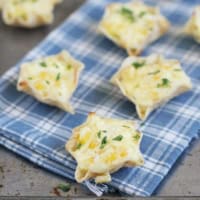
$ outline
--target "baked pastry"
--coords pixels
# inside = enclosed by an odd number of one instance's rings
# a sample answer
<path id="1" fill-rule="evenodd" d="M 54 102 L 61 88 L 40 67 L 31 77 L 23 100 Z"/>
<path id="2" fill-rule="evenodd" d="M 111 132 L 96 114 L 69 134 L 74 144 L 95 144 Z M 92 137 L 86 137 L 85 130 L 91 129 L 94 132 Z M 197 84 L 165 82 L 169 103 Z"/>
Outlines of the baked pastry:
<path id="1" fill-rule="evenodd" d="M 71 113 L 74 113 L 74 110 L 70 104 L 69 100 L 76 88 L 77 87 L 80 73 L 84 66 L 82 63 L 74 59 L 70 54 L 65 51 L 63 51 L 56 55 L 51 56 L 42 58 L 31 62 L 22 64 L 20 71 L 17 87 L 17 89 L 31 95 L 41 102 L 51 105 L 56 106 L 62 109 Z"/>
<path id="2" fill-rule="evenodd" d="M 137 130 L 135 122 L 127 120 L 113 119 L 103 118 L 98 116 L 94 113 L 90 113 L 88 117 L 86 122 L 81 125 L 73 130 L 72 136 L 67 143 L 66 146 L 67 151 L 75 158 L 77 162 L 77 166 L 75 174 L 75 178 L 78 182 L 82 182 L 89 179 L 95 179 L 95 183 L 102 183 L 111 181 L 111 176 L 110 174 L 116 171 L 125 166 L 132 167 L 139 166 L 143 165 L 144 161 L 142 155 L 140 151 L 140 143 L 142 138 L 142 134 Z"/>
<path id="3" fill-rule="evenodd" d="M 193 37 L 196 41 L 200 43 L 200 6 L 197 6 L 194 11 L 191 17 L 187 23 L 184 30 L 185 33 Z"/>
<path id="4" fill-rule="evenodd" d="M 99 26 L 100 31 L 107 37 L 122 48 L 126 49 L 129 55 L 139 55 L 143 49 L 152 42 L 159 38 L 168 31 L 169 27 L 169 23 L 167 19 L 163 16 L 161 14 L 158 8 L 148 6 L 141 2 L 137 2 L 121 3 L 113 3 L 107 6 L 106 10 L 102 20 Z"/>
<path id="5" fill-rule="evenodd" d="M 189 78 L 182 69 L 178 60 L 168 60 L 164 58 L 160 55 L 151 55 L 147 57 L 129 57 L 123 62 L 121 67 L 117 73 L 112 77 L 111 82 L 119 87 L 122 93 L 131 101 L 136 105 L 136 109 L 140 119 L 144 120 L 147 118 L 151 111 L 178 95 L 191 89 L 192 85 Z"/>
<path id="6" fill-rule="evenodd" d="M 3 6 L 2 11 L 3 21 L 8 25 L 23 27 L 28 28 L 32 28 L 37 27 L 43 25 L 51 24 L 54 18 L 53 11 L 55 4 L 58 3 L 58 0 L 9 0 L 5 0 Z"/>

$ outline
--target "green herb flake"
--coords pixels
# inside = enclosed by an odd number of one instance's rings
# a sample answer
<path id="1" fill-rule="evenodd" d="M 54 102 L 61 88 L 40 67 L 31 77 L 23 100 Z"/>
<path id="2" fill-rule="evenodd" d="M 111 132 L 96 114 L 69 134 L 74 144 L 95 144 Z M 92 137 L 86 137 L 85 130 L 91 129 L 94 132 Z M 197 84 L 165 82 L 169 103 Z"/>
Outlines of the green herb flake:
<path id="1" fill-rule="evenodd" d="M 66 67 L 67 70 L 70 70 L 72 67 L 71 63 L 70 65 L 69 63 Z"/>
<path id="2" fill-rule="evenodd" d="M 106 133 L 108 131 L 106 130 L 102 130 L 103 133 Z"/>
<path id="3" fill-rule="evenodd" d="M 40 65 L 42 67 L 47 67 L 47 64 L 45 62 L 41 62 Z"/>
<path id="4" fill-rule="evenodd" d="M 112 139 L 116 141 L 121 141 L 123 138 L 123 136 L 121 135 L 119 135 L 114 138 Z"/>
<path id="5" fill-rule="evenodd" d="M 32 77 L 28 77 L 28 80 L 33 80 L 33 78 Z"/>
<path id="6" fill-rule="evenodd" d="M 123 125 L 124 128 L 129 128 L 130 130 L 130 127 L 126 125 Z"/>
<path id="7" fill-rule="evenodd" d="M 98 131 L 97 135 L 100 140 L 101 137 L 101 131 Z"/>
<path id="8" fill-rule="evenodd" d="M 156 71 L 148 73 L 148 75 L 154 75 L 160 73 L 160 70 L 156 70 Z"/>
<path id="9" fill-rule="evenodd" d="M 56 77 L 56 81 L 59 81 L 61 77 L 61 76 L 60 72 L 59 72 Z"/>
<path id="10" fill-rule="evenodd" d="M 143 67 L 145 65 L 145 61 L 144 61 L 140 63 L 138 62 L 136 62 L 132 63 L 132 66 L 136 69 Z"/>
<path id="11" fill-rule="evenodd" d="M 56 63 L 52 64 L 54 65 L 54 67 L 58 69 L 59 67 Z"/>
<path id="12" fill-rule="evenodd" d="M 100 149 L 103 149 L 107 143 L 107 136 L 104 136 L 101 142 Z"/>
<path id="13" fill-rule="evenodd" d="M 148 14 L 144 11 L 141 11 L 138 16 L 141 18 L 145 15 Z"/>
<path id="14" fill-rule="evenodd" d="M 45 83 L 49 85 L 50 83 L 48 80 L 44 81 L 47 82 Z"/>
<path id="15" fill-rule="evenodd" d="M 60 184 L 56 187 L 59 189 L 63 191 L 63 192 L 67 192 L 71 189 L 71 185 L 68 183 L 64 184 Z"/>
<path id="16" fill-rule="evenodd" d="M 132 11 L 130 9 L 123 7 L 122 9 L 121 7 L 120 13 L 121 15 L 131 22 L 134 22 L 135 20 L 135 18 Z"/>
<path id="17" fill-rule="evenodd" d="M 174 71 L 181 71 L 183 70 L 176 68 L 178 69 L 174 69 Z"/>
<path id="18" fill-rule="evenodd" d="M 24 14 L 21 14 L 21 18 L 24 20 L 27 20 L 27 16 L 26 13 L 22 13 Z"/>
<path id="19" fill-rule="evenodd" d="M 157 86 L 158 88 L 163 87 L 169 87 L 170 86 L 170 82 L 167 78 L 163 78 L 162 81 L 162 83 L 157 84 Z"/>
<path id="20" fill-rule="evenodd" d="M 80 144 L 79 142 L 76 147 L 76 150 L 79 150 L 82 146 L 81 142 Z"/>
<path id="21" fill-rule="evenodd" d="M 140 138 L 140 134 L 137 134 L 133 136 L 134 140 L 138 141 Z"/>

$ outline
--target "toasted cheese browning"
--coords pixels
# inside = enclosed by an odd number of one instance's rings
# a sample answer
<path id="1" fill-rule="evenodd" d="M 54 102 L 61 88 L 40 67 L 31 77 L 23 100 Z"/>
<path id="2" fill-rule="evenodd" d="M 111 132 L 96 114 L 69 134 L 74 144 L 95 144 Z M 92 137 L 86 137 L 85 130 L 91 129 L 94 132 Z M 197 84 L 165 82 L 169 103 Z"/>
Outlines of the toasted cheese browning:
<path id="1" fill-rule="evenodd" d="M 120 70 L 113 76 L 111 80 L 113 84 L 117 85 L 125 96 L 136 105 L 136 109 L 139 116 L 142 120 L 145 120 L 152 110 L 176 96 L 191 89 L 192 85 L 189 78 L 182 69 L 179 62 L 176 60 L 168 60 L 159 55 L 151 55 L 147 57 L 129 57 L 124 61 Z"/>
<path id="2" fill-rule="evenodd" d="M 185 33 L 193 37 L 196 41 L 200 43 L 200 6 L 196 7 L 191 17 L 187 23 L 185 27 Z"/>
<path id="3" fill-rule="evenodd" d="M 160 9 L 148 6 L 141 2 L 132 2 L 128 3 L 112 3 L 106 8 L 105 13 L 99 27 L 101 32 L 106 36 L 113 41 L 118 45 L 126 49 L 129 55 L 136 55 L 140 54 L 143 49 L 149 44 L 157 39 L 161 36 L 167 31 L 169 27 L 169 23 L 166 18 L 161 15 L 159 10 Z"/>
<path id="4" fill-rule="evenodd" d="M 63 51 L 56 55 L 51 56 L 39 59 L 32 62 L 26 63 L 21 66 L 20 73 L 18 81 L 17 89 L 33 96 L 41 102 L 56 106 L 66 111 L 73 113 L 74 111 L 69 102 L 69 100 L 76 88 L 77 87 L 80 73 L 83 68 L 84 67 L 82 63 L 74 59 L 70 54 L 65 51 Z"/>
<path id="5" fill-rule="evenodd" d="M 131 167 L 143 165 L 143 158 L 141 154 L 139 146 L 142 138 L 142 134 L 136 129 L 136 125 L 132 121 L 124 120 L 103 118 L 98 116 L 94 113 L 90 113 L 86 122 L 73 130 L 73 134 L 67 143 L 66 146 L 67 151 L 75 158 L 77 162 L 77 166 L 76 170 L 75 175 L 77 182 L 82 182 L 88 179 L 95 179 L 95 183 L 100 183 L 107 182 L 111 181 L 111 173 L 116 171 L 122 167 L 127 166 Z"/>
<path id="6" fill-rule="evenodd" d="M 2 9 L 2 13 L 4 22 L 8 25 L 25 27 L 27 28 L 31 28 L 35 27 L 52 23 L 54 16 L 53 17 L 53 12 L 54 6 L 58 3 L 62 1 L 58 0 L 4 0 L 3 2 Z"/>

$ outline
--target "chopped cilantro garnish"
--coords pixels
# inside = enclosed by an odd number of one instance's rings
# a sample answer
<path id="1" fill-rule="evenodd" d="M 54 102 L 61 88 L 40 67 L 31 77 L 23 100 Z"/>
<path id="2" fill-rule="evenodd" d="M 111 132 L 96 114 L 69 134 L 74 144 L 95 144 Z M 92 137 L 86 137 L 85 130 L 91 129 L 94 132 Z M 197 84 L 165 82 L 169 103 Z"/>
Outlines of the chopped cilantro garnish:
<path id="1" fill-rule="evenodd" d="M 103 149 L 107 143 L 107 136 L 104 136 L 101 142 L 100 150 L 101 149 Z"/>
<path id="2" fill-rule="evenodd" d="M 56 187 L 59 189 L 63 191 L 63 192 L 67 192 L 71 189 L 71 185 L 68 183 L 64 184 L 60 184 Z"/>
<path id="3" fill-rule="evenodd" d="M 134 14 L 133 13 L 132 10 L 129 9 L 125 7 L 124 7 L 122 8 L 121 9 L 121 14 L 130 15 Z"/>
<path id="4" fill-rule="evenodd" d="M 67 70 L 70 70 L 72 67 L 71 63 L 70 65 L 69 63 L 66 67 Z"/>
<path id="5" fill-rule="evenodd" d="M 130 9 L 123 7 L 122 9 L 121 7 L 120 14 L 131 22 L 134 22 L 135 20 L 135 18 L 132 11 Z"/>
<path id="6" fill-rule="evenodd" d="M 158 88 L 163 87 L 169 87 L 170 86 L 170 82 L 167 78 L 163 78 L 162 81 L 162 83 L 157 84 L 157 86 Z"/>
<path id="7" fill-rule="evenodd" d="M 99 139 L 100 137 L 101 139 L 101 131 L 98 131 L 97 135 Z"/>
<path id="8" fill-rule="evenodd" d="M 59 67 L 55 62 L 54 65 L 56 68 L 60 68 Z"/>
<path id="9" fill-rule="evenodd" d="M 47 64 L 45 62 L 41 62 L 40 65 L 42 67 L 47 67 Z"/>
<path id="10" fill-rule="evenodd" d="M 132 66 L 136 69 L 143 67 L 145 65 L 145 61 L 144 61 L 140 63 L 138 62 L 136 62 L 132 63 Z"/>
<path id="11" fill-rule="evenodd" d="M 160 71 L 161 70 L 156 70 L 156 71 L 148 73 L 148 75 L 154 75 L 159 73 Z"/>
<path id="12" fill-rule="evenodd" d="M 133 136 L 134 139 L 138 141 L 140 138 L 140 134 L 137 134 Z"/>
<path id="13" fill-rule="evenodd" d="M 145 11 L 141 11 L 139 14 L 139 16 L 140 18 L 147 14 Z"/>
<path id="14" fill-rule="evenodd" d="M 102 132 L 105 133 L 108 131 L 106 130 L 102 130 L 97 133 L 98 138 L 101 138 Z"/>
<path id="15" fill-rule="evenodd" d="M 123 125 L 124 128 L 129 128 L 130 130 L 130 127 L 126 125 Z"/>
<path id="16" fill-rule="evenodd" d="M 78 143 L 76 147 L 76 150 L 80 149 L 82 145 L 81 143 Z"/>
<path id="17" fill-rule="evenodd" d="M 49 85 L 50 83 L 48 80 L 44 81 L 47 82 L 45 83 Z"/>
<path id="18" fill-rule="evenodd" d="M 27 16 L 26 13 L 22 13 L 24 14 L 21 14 L 21 18 L 24 20 L 27 20 Z"/>
<path id="19" fill-rule="evenodd" d="M 174 71 L 181 71 L 183 70 L 176 68 L 178 69 L 174 69 Z"/>
<path id="20" fill-rule="evenodd" d="M 56 81 L 60 80 L 60 78 L 61 76 L 59 72 L 56 77 Z"/>
<path id="21" fill-rule="evenodd" d="M 119 135 L 114 138 L 112 139 L 116 141 L 121 141 L 123 138 L 123 136 L 121 135 Z"/>

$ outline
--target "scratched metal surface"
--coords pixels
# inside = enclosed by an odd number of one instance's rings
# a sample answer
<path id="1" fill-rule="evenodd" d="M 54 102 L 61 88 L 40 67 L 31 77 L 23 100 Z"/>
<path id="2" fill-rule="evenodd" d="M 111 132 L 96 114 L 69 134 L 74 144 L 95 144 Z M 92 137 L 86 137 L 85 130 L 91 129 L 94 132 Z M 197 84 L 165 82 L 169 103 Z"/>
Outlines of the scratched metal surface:
<path id="1" fill-rule="evenodd" d="M 0 196 L 56 196 L 66 196 L 74 198 L 82 196 L 83 197 L 94 197 L 94 195 L 84 187 L 75 183 L 72 183 L 68 180 L 46 171 L 29 162 L 0 146 Z M 33 30 L 27 30 L 8 27 L 4 25 L 0 18 L 0 75 L 7 70 L 13 65 L 28 51 L 32 48 L 48 34 L 53 29 L 58 25 L 72 12 L 79 7 L 85 0 L 64 0 L 63 4 L 59 5 L 55 11 L 55 21 L 53 25 L 46 27 Z M 160 200 L 168 199 L 168 197 L 164 198 L 166 196 L 200 196 L 200 142 L 198 141 L 192 144 L 185 154 L 178 161 L 176 165 L 168 176 L 155 193 L 156 196 L 161 196 Z M 55 190 L 56 186 L 61 183 L 65 183 L 66 181 L 71 183 L 71 188 L 69 192 L 65 193 Z M 115 197 L 121 195 L 118 193 L 108 194 L 107 196 Z M 8 198 L 2 197 L 2 199 L 14 199 L 12 198 Z M 195 200 L 200 198 L 190 198 Z"/>

